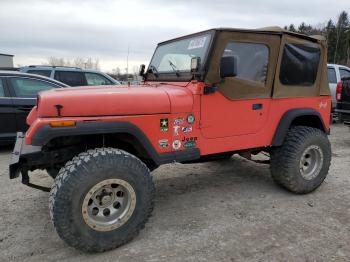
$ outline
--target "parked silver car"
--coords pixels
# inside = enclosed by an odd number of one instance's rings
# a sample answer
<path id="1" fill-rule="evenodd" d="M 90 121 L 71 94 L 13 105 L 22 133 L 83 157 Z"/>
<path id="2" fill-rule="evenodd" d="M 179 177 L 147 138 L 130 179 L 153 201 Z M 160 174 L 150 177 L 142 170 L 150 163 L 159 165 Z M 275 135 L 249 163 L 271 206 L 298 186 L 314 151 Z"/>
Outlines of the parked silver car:
<path id="1" fill-rule="evenodd" d="M 49 66 L 37 65 L 29 65 L 31 66 L 21 67 L 19 71 L 32 74 L 36 74 L 44 76 L 49 77 L 64 83 L 70 86 L 87 86 L 110 85 L 120 85 L 120 82 L 116 80 L 108 75 L 97 70 L 83 69 L 76 67 Z"/>
<path id="2" fill-rule="evenodd" d="M 350 68 L 347 67 L 342 65 L 333 64 L 329 64 L 327 65 L 328 71 L 328 77 L 329 85 L 332 97 L 332 110 L 333 112 L 336 107 L 337 102 L 336 97 L 336 89 L 337 83 L 341 81 L 341 79 L 346 77 L 350 77 Z"/>

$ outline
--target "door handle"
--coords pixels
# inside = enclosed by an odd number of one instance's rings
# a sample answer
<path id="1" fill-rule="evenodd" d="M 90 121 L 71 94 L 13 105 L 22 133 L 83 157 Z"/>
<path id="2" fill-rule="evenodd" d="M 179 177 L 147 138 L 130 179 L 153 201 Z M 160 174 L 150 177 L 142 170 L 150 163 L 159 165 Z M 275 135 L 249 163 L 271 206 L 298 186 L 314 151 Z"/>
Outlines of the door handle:
<path id="1" fill-rule="evenodd" d="M 252 110 L 261 110 L 263 108 L 263 104 L 259 103 L 255 104 L 252 105 Z"/>

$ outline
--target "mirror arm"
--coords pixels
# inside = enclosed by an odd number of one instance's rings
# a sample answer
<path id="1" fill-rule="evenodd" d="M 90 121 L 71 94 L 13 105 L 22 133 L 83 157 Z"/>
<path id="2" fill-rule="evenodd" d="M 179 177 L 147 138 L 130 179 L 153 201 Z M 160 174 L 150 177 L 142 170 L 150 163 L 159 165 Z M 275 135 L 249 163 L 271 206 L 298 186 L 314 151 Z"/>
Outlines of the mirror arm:
<path id="1" fill-rule="evenodd" d="M 215 83 L 210 86 L 205 86 L 203 92 L 203 94 L 211 94 L 217 92 L 219 90 L 221 83 L 222 85 L 225 81 L 225 78 L 221 78 L 220 82 Z"/>
<path id="2" fill-rule="evenodd" d="M 215 93 L 217 90 L 218 92 L 219 87 L 217 86 L 205 86 L 204 89 L 204 95 Z"/>

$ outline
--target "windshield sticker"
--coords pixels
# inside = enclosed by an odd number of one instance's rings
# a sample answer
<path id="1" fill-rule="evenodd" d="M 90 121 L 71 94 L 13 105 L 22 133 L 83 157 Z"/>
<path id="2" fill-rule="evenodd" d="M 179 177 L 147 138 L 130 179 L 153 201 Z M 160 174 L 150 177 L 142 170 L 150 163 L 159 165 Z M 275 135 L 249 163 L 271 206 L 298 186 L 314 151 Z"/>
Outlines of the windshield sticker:
<path id="1" fill-rule="evenodd" d="M 187 49 L 189 50 L 194 49 L 203 48 L 205 44 L 206 40 L 207 37 L 200 37 L 202 38 L 198 38 L 191 40 Z"/>

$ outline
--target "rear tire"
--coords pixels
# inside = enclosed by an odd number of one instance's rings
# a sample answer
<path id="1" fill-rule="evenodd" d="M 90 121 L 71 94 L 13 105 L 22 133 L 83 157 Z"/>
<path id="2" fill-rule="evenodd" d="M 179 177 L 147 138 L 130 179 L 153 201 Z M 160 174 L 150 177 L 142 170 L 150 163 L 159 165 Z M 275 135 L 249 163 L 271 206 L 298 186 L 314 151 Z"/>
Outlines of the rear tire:
<path id="1" fill-rule="evenodd" d="M 67 244 L 85 252 L 101 252 L 113 249 L 131 240 L 143 228 L 153 209 L 155 189 L 149 170 L 138 158 L 124 151 L 111 148 L 99 148 L 81 153 L 66 164 L 60 171 L 51 189 L 49 202 L 51 219 L 58 234 Z"/>
<path id="2" fill-rule="evenodd" d="M 289 130 L 282 146 L 273 148 L 271 151 L 271 163 L 270 167 L 272 176 L 275 182 L 293 193 L 302 194 L 311 192 L 320 186 L 328 174 L 331 160 L 331 146 L 326 134 L 320 130 L 315 128 L 303 126 L 294 126 Z"/>

